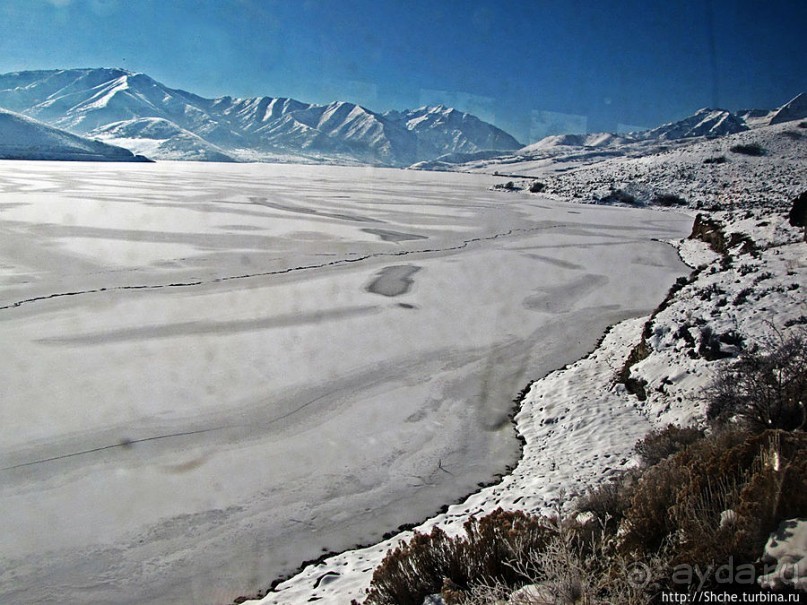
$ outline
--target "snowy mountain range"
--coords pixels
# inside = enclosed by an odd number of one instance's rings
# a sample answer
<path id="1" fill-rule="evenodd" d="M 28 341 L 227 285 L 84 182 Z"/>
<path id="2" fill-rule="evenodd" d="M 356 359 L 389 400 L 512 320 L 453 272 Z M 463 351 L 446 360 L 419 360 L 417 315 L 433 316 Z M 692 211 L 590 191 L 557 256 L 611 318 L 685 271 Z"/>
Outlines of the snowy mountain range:
<path id="1" fill-rule="evenodd" d="M 644 154 L 656 147 L 675 145 L 697 138 L 712 138 L 738 133 L 760 126 L 807 118 L 807 94 L 802 94 L 776 110 L 744 110 L 736 113 L 707 107 L 686 118 L 645 131 L 623 134 L 599 133 L 554 135 L 525 147 L 506 132 L 474 116 L 442 105 L 381 113 L 342 100 L 321 106 L 287 98 L 262 97 L 209 99 L 161 84 L 147 75 L 116 68 L 79 69 L 14 72 L 0 75 L 0 107 L 64 131 L 63 140 L 70 134 L 97 139 L 150 158 L 163 160 L 313 162 L 417 167 L 423 169 L 450 169 L 476 162 L 542 159 L 566 154 L 572 160 L 601 156 Z M 25 139 L 13 140 L 6 135 L 4 144 L 16 158 L 30 144 Z M 56 148 L 49 156 L 64 155 Z"/>
<path id="2" fill-rule="evenodd" d="M 522 171 L 548 168 L 555 171 L 561 172 L 594 160 L 604 160 L 615 157 L 641 157 L 673 149 L 686 147 L 699 141 L 716 139 L 747 132 L 756 132 L 763 127 L 792 122 L 807 120 L 807 93 L 802 93 L 781 107 L 773 110 L 756 109 L 739 111 L 735 113 L 722 109 L 705 108 L 688 117 L 648 130 L 621 134 L 607 133 L 567 134 L 553 135 L 510 153 L 495 155 L 472 155 L 452 154 L 439 157 L 434 160 L 419 162 L 413 167 L 429 170 L 484 171 L 491 166 L 499 166 L 501 175 L 513 173 L 517 167 Z"/>
<path id="3" fill-rule="evenodd" d="M 325 105 L 314 105 L 292 99 L 264 97 L 243 99 L 228 97 L 209 99 L 163 85 L 146 75 L 119 69 L 72 69 L 18 72 L 0 75 L 0 106 L 76 134 L 96 137 L 157 159 L 306 161 L 352 163 L 404 166 L 449 153 L 468 153 L 490 150 L 506 151 L 520 148 L 521 144 L 507 133 L 469 114 L 442 106 L 378 113 L 352 103 L 336 102 Z"/>

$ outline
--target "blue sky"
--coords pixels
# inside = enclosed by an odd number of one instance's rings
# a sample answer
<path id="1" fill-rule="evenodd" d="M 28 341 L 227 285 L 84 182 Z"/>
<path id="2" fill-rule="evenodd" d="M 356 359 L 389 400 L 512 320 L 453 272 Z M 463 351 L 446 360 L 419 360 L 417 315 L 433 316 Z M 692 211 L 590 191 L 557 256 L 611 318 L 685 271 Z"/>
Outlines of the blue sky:
<path id="1" fill-rule="evenodd" d="M 441 103 L 472 111 L 529 143 L 552 130 L 611 131 L 653 126 L 688 115 L 700 107 L 717 105 L 731 109 L 778 106 L 807 88 L 806 0 L 301 0 L 0 0 L 0 72 L 75 67 L 121 67 L 146 73 L 169 86 L 189 90 L 203 96 L 290 96 L 307 102 L 354 101 L 377 111 Z"/>

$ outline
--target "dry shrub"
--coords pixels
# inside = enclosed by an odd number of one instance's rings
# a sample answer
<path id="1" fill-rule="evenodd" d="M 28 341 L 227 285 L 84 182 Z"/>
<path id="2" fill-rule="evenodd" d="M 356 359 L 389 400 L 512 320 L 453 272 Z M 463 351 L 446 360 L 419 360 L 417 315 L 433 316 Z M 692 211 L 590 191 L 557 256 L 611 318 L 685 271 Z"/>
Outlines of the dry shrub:
<path id="1" fill-rule="evenodd" d="M 805 427 L 805 405 L 807 401 L 807 338 L 801 330 L 787 335 L 777 334 L 774 342 L 769 344 L 762 350 L 747 352 L 735 363 L 723 369 L 709 391 L 708 396 L 707 418 L 714 422 L 724 423 L 736 418 L 755 431 L 778 428 L 788 430 L 800 429 Z"/>
<path id="2" fill-rule="evenodd" d="M 661 462 L 644 473 L 633 495 L 630 508 L 626 511 L 624 527 L 628 528 L 623 538 L 623 544 L 628 551 L 645 554 L 657 551 L 675 530 L 670 509 L 676 500 L 677 494 L 686 480 L 687 471 L 675 457 Z"/>
<path id="3" fill-rule="evenodd" d="M 807 509 L 807 436 L 803 433 L 791 433 L 779 431 L 771 431 L 752 438 L 752 442 L 759 444 L 761 452 L 757 460 L 757 466 L 740 492 L 736 511 L 738 519 L 737 530 L 739 544 L 745 545 L 749 557 L 758 556 L 760 551 L 758 545 L 764 544 L 770 534 L 778 527 L 782 520 L 804 516 Z"/>
<path id="4" fill-rule="evenodd" d="M 420 605 L 426 595 L 438 592 L 442 585 L 443 578 L 456 563 L 456 542 L 437 527 L 429 534 L 415 533 L 409 543 L 400 546 L 388 553 L 373 575 L 370 591 L 366 603 L 398 603 L 402 605 Z"/>
<path id="5" fill-rule="evenodd" d="M 702 569 L 723 564 L 730 560 L 736 565 L 754 562 L 759 556 L 768 536 L 783 519 L 801 515 L 807 510 L 807 437 L 804 433 L 773 430 L 756 435 L 735 430 L 722 432 L 702 439 L 645 471 L 638 485 L 623 525 L 621 548 L 635 555 L 653 554 L 667 540 L 671 546 L 670 565 L 697 565 Z"/>
<path id="6" fill-rule="evenodd" d="M 437 527 L 429 534 L 416 533 L 410 541 L 389 552 L 374 573 L 366 600 L 367 605 L 421 605 L 427 595 L 439 592 L 445 588 L 447 592 L 465 591 L 474 581 L 498 581 L 511 587 L 527 580 L 511 563 L 525 557 L 528 553 L 543 549 L 549 541 L 552 531 L 545 519 L 516 511 L 512 512 L 498 509 L 487 516 L 478 519 L 471 517 L 464 525 L 465 535 L 450 537 Z"/>
<path id="7" fill-rule="evenodd" d="M 653 466 L 672 455 L 685 449 L 692 444 L 702 439 L 704 435 L 703 430 L 693 427 L 678 427 L 670 423 L 667 427 L 659 430 L 654 430 L 636 444 L 635 450 L 645 466 Z"/>
<path id="8" fill-rule="evenodd" d="M 731 147 L 730 151 L 735 153 L 747 155 L 752 156 L 762 156 L 766 154 L 766 150 L 757 142 L 746 144 L 738 144 Z"/>
<path id="9" fill-rule="evenodd" d="M 620 555 L 616 550 L 617 539 L 613 530 L 595 522 L 582 524 L 571 521 L 554 520 L 553 525 L 555 531 L 544 549 L 530 552 L 525 560 L 516 561 L 514 565 L 529 581 L 525 587 L 514 593 L 512 588 L 498 582 L 476 583 L 459 602 L 463 605 L 489 605 L 502 602 L 514 605 L 571 605 L 577 603 L 588 605 L 646 605 L 658 589 L 658 582 L 668 573 L 664 550 L 638 562 Z M 637 563 L 643 575 L 640 581 L 631 581 Z"/>
<path id="10" fill-rule="evenodd" d="M 702 493 L 707 493 L 715 481 L 731 481 L 736 474 L 735 467 L 724 461 L 724 455 L 744 442 L 746 435 L 739 431 L 724 431 L 690 444 L 687 448 L 645 470 L 635 491 L 624 525 L 623 546 L 630 551 L 644 553 L 654 552 L 663 544 L 672 538 L 678 538 L 675 543 L 686 542 L 688 536 L 679 536 L 681 516 L 678 512 L 687 508 L 703 510 L 703 504 L 695 501 Z M 745 465 L 751 464 L 751 459 Z"/>
<path id="11" fill-rule="evenodd" d="M 589 491 L 576 502 L 575 508 L 578 513 L 588 513 L 592 515 L 596 523 L 615 532 L 624 519 L 629 508 L 639 479 L 639 469 L 631 469 L 622 472 L 608 482 L 604 483 Z"/>

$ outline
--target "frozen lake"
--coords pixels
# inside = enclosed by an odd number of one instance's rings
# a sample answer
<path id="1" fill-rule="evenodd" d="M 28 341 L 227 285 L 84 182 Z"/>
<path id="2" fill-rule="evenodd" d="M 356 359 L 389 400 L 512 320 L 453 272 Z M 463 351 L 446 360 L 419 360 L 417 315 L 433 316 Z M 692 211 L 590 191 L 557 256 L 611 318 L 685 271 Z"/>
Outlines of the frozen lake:
<path id="1" fill-rule="evenodd" d="M 524 194 L 489 191 L 491 176 L 343 167 L 184 163 L 124 164 L 0 162 L 0 521 L 0 603 L 219 604 L 266 587 L 271 580 L 326 552 L 372 541 L 403 523 L 418 521 L 502 472 L 519 454 L 509 417 L 514 396 L 531 381 L 591 350 L 608 324 L 654 309 L 676 277 L 688 272 L 671 247 L 658 241 L 686 236 L 692 220 L 679 214 L 565 204 Z"/>

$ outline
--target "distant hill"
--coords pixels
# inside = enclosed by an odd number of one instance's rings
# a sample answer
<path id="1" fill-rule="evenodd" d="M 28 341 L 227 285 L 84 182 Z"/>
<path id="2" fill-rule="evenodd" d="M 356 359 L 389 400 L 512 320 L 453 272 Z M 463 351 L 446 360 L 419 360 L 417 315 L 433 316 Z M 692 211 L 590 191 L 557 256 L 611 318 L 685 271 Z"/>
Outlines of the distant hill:
<path id="1" fill-rule="evenodd" d="M 136 118 L 101 126 L 92 131 L 92 135 L 115 142 L 139 154 L 167 160 L 188 160 L 230 162 L 235 160 L 217 146 L 163 118 Z"/>
<path id="2" fill-rule="evenodd" d="M 135 155 L 126 149 L 72 134 L 63 130 L 49 126 L 40 122 L 16 113 L 0 109 L 0 159 L 53 160 L 116 161 L 147 161 L 144 157 Z"/>

